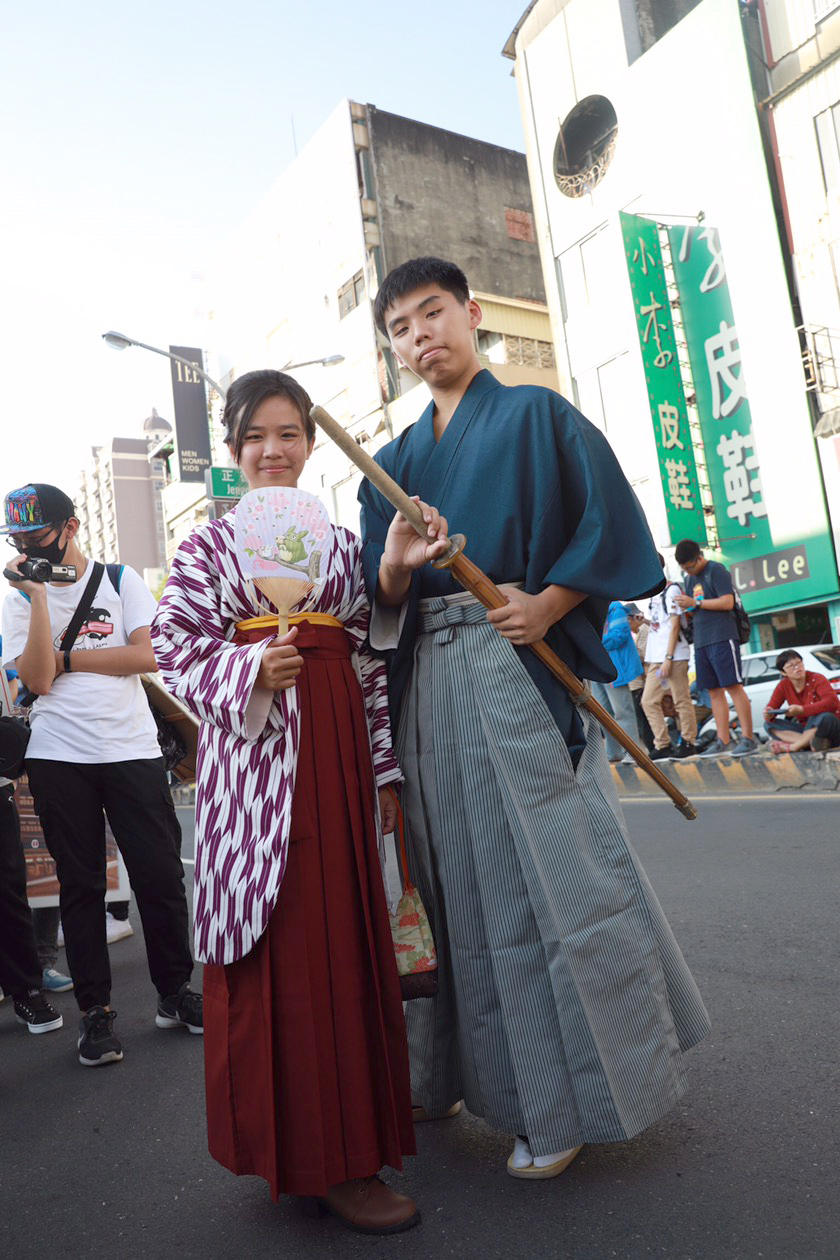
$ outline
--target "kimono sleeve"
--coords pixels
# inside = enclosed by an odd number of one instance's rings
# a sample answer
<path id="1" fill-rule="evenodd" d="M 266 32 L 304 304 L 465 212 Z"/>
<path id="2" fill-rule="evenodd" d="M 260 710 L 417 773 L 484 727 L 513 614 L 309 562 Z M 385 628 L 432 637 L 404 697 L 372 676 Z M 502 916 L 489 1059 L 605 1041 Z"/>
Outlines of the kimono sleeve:
<path id="1" fill-rule="evenodd" d="M 361 482 L 358 493 L 362 539 L 362 568 L 371 611 L 370 642 L 375 651 L 386 651 L 398 648 L 407 621 L 413 622 L 420 595 L 420 571 L 412 572 L 408 593 L 400 607 L 388 607 L 376 602 L 376 591 L 380 564 L 388 531 L 396 512 L 392 504 L 365 478 Z M 397 442 L 375 454 L 374 458 L 396 481 Z"/>
<path id="2" fill-rule="evenodd" d="M 385 663 L 370 650 L 367 642 L 370 612 L 363 574 L 361 548 L 356 546 L 351 578 L 351 602 L 349 611 L 345 616 L 345 629 L 357 651 L 360 676 L 371 740 L 372 756 L 376 785 L 379 789 L 390 783 L 402 782 L 403 777 L 393 749 L 386 670 Z"/>
<path id="3" fill-rule="evenodd" d="M 604 435 L 562 399 L 549 395 L 559 466 L 559 483 L 535 527 L 531 560 L 541 559 L 543 585 L 558 584 L 607 601 L 647 598 L 664 588 L 664 578 L 650 531 L 640 505 Z"/>
<path id="4" fill-rule="evenodd" d="M 264 730 L 273 698 L 271 691 L 254 687 L 262 656 L 270 640 L 239 646 L 227 640 L 221 610 L 221 591 L 219 569 L 208 539 L 199 533 L 193 535 L 178 549 L 165 590 L 151 625 L 152 645 L 163 682 L 196 716 L 245 741 L 254 742 Z"/>

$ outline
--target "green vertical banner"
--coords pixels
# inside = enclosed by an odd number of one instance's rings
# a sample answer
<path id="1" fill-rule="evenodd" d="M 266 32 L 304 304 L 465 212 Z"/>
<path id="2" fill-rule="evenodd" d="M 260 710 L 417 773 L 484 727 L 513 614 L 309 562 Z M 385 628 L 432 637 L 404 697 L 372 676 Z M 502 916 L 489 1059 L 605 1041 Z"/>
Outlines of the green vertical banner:
<path id="1" fill-rule="evenodd" d="M 759 463 L 753 444 L 752 422 L 737 333 L 717 229 L 693 226 L 668 229 L 693 377 L 721 550 L 730 557 L 756 550 L 765 551 L 772 547 L 772 538 L 762 497 Z"/>
<path id="2" fill-rule="evenodd" d="M 762 495 L 759 453 L 755 448 L 747 384 L 742 367 L 740 347 L 718 231 L 710 226 L 668 228 L 671 251 L 696 395 L 720 547 L 726 563 L 731 567 L 734 581 L 748 608 L 756 611 L 831 593 L 837 586 L 837 574 L 826 514 L 825 531 L 774 551 L 770 524 Z M 814 450 L 796 456 L 817 459 Z"/>
<path id="3" fill-rule="evenodd" d="M 657 225 L 650 220 L 621 212 L 620 220 L 656 444 L 660 475 L 671 543 L 690 537 L 702 545 L 707 541 L 705 522 L 689 425 Z"/>

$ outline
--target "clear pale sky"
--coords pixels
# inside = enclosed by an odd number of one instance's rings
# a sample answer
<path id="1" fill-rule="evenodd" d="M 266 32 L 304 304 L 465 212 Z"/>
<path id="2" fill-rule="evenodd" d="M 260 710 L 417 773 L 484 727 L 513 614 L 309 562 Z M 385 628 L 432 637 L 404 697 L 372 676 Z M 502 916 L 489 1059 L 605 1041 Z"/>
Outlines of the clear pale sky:
<path id="1" fill-rule="evenodd" d="M 53 0 L 3 6 L 3 72 L 0 82 L 2 161 L 0 213 L 0 342 L 3 376 L 3 455 L 0 494 L 31 479 L 64 484 L 71 493 L 92 446 L 115 434 L 134 436 L 152 407 L 172 418 L 168 361 L 135 348 L 117 354 L 100 340 L 111 327 L 152 345 L 201 344 L 195 319 L 197 280 L 215 244 L 240 222 L 294 157 L 293 127 L 300 149 L 344 96 L 511 148 L 523 149 L 522 129 L 514 80 L 499 50 L 526 7 L 525 2 L 436 0 L 406 7 L 363 0 L 311 4 L 281 0 L 239 0 L 235 3 L 147 0 L 141 5 Z"/>

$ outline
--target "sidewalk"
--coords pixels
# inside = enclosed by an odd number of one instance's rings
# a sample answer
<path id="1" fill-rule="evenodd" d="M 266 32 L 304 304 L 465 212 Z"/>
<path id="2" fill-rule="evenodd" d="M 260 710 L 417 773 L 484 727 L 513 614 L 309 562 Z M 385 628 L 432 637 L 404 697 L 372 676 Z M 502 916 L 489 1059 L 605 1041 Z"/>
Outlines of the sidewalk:
<path id="1" fill-rule="evenodd" d="M 840 749 L 825 753 L 803 752 L 778 756 L 765 752 L 738 757 L 693 758 L 685 761 L 661 762 L 656 763 L 666 776 L 689 797 L 735 793 L 770 793 L 793 789 L 832 791 L 840 789 Z M 647 774 L 636 766 L 612 765 L 612 773 L 620 798 L 655 797 L 662 791 Z"/>

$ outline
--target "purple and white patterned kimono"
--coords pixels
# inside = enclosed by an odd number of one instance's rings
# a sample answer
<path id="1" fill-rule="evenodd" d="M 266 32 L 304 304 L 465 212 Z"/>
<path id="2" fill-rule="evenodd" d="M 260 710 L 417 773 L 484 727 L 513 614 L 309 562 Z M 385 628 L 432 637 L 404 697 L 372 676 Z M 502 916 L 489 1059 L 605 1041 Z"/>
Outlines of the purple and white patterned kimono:
<path id="1" fill-rule="evenodd" d="M 296 687 L 273 693 L 254 686 L 263 653 L 273 639 L 240 646 L 232 642 L 237 622 L 267 613 L 252 583 L 241 576 L 235 547 L 233 513 L 198 528 L 179 548 L 150 633 L 163 683 L 201 720 L 197 762 L 194 928 L 195 955 L 200 961 L 228 965 L 249 953 L 264 932 L 276 902 L 285 867 L 300 733 Z M 366 648 L 369 608 L 362 573 L 360 540 L 346 529 L 335 526 L 323 560 L 326 581 L 298 610 L 329 614 L 341 621 L 356 651 L 354 661 L 363 691 L 377 788 L 402 779 L 392 747 L 384 664 Z"/>

